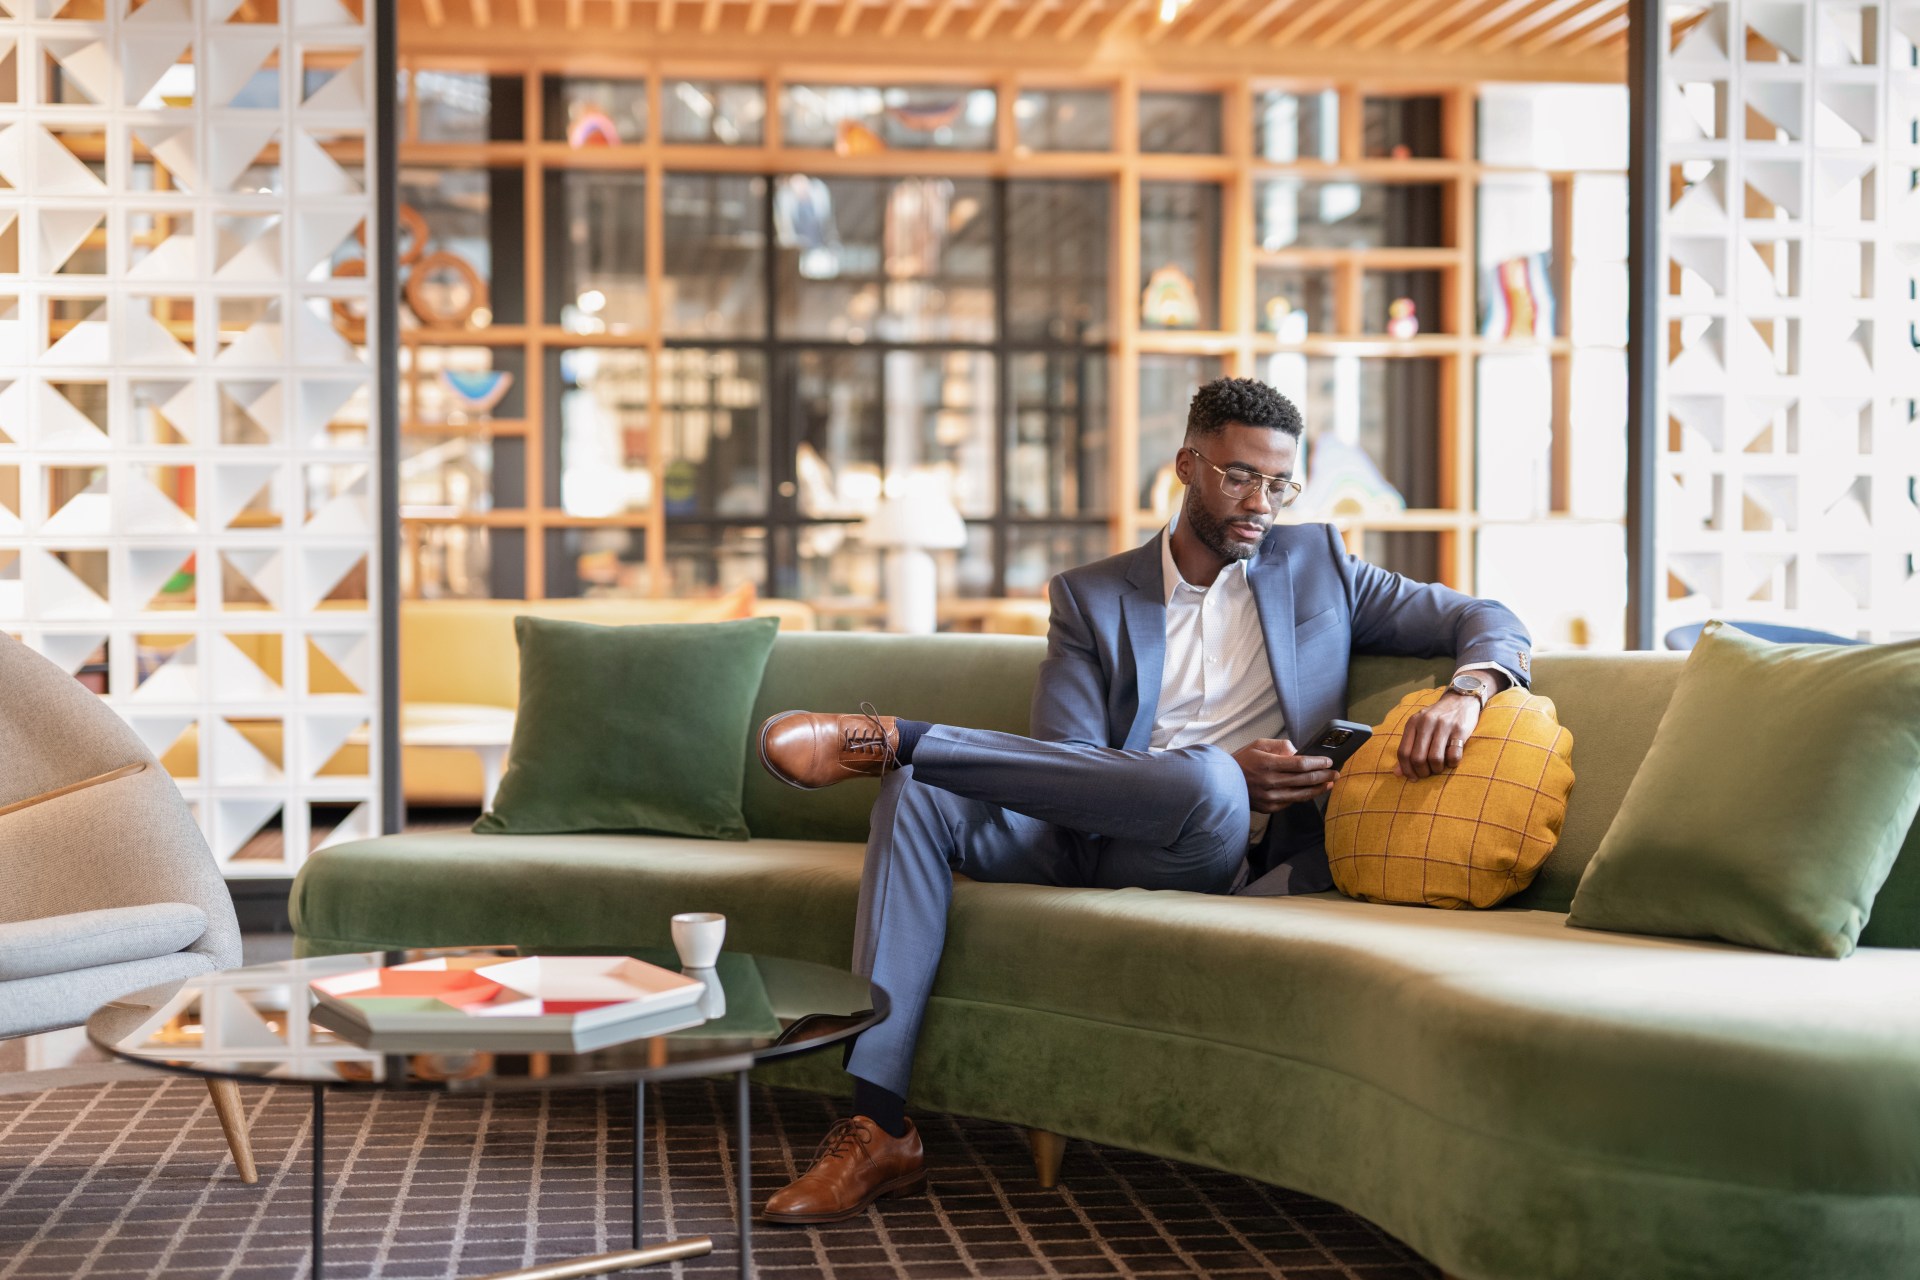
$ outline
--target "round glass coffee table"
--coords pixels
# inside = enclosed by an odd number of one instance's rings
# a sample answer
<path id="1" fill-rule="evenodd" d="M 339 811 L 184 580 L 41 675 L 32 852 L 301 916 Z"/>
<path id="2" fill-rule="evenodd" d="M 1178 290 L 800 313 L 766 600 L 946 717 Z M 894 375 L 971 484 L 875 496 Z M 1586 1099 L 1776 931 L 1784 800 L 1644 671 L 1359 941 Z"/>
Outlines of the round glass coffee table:
<path id="1" fill-rule="evenodd" d="M 466 947 L 344 954 L 236 969 L 133 993 L 102 1006 L 86 1023 L 91 1042 L 114 1057 L 146 1067 L 216 1079 L 310 1087 L 312 1103 L 311 1276 L 323 1277 L 325 1096 L 329 1089 L 467 1091 L 630 1088 L 635 1103 L 631 1249 L 496 1273 L 478 1280 L 563 1280 L 698 1256 L 712 1252 L 710 1236 L 644 1243 L 644 1085 L 650 1081 L 730 1074 L 735 1076 L 739 1275 L 752 1276 L 748 1079 L 755 1064 L 841 1044 L 887 1016 L 886 994 L 859 975 L 818 964 L 729 952 L 709 971 L 686 971 L 707 981 L 699 1003 L 649 1021 L 554 1037 L 486 1027 L 462 1028 L 457 1036 L 368 1029 L 318 1002 L 308 983 L 368 969 L 439 960 L 465 967 L 491 956 L 626 955 L 679 971 L 673 951 L 548 948 Z"/>

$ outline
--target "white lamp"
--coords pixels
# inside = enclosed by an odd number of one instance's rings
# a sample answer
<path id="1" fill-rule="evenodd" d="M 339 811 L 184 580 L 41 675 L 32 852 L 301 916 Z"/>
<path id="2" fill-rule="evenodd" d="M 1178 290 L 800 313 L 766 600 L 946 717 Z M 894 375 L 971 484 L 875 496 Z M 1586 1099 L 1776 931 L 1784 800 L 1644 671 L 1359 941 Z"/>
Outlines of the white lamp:
<path id="1" fill-rule="evenodd" d="M 889 631 L 928 635 L 937 629 L 937 569 L 930 551 L 964 547 L 967 537 L 964 521 L 942 476 L 915 473 L 893 483 L 861 530 L 864 543 L 887 551 L 884 578 Z"/>

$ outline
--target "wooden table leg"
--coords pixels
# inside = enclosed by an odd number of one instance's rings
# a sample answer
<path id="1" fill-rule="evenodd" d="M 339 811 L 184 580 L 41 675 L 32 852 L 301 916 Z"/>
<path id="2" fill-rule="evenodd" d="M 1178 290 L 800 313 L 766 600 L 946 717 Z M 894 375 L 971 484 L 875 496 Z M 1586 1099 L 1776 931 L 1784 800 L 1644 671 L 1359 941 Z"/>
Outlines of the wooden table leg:
<path id="1" fill-rule="evenodd" d="M 208 1078 L 207 1085 L 213 1104 L 232 1154 L 240 1180 L 248 1185 L 257 1182 L 258 1176 L 250 1141 L 245 1113 L 237 1083 L 230 1080 Z"/>

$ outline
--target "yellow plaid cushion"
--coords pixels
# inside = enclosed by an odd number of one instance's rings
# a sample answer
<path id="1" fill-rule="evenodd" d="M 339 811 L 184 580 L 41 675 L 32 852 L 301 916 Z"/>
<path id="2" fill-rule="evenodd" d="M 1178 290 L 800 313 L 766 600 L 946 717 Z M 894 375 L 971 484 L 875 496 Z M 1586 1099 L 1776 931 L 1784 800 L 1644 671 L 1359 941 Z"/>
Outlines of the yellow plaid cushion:
<path id="1" fill-rule="evenodd" d="M 1503 691 L 1489 701 L 1456 766 L 1424 779 L 1404 780 L 1393 773 L 1404 727 L 1416 711 L 1434 704 L 1446 691 L 1437 687 L 1407 695 L 1342 771 L 1331 790 L 1325 812 L 1326 847 L 1334 883 L 1345 894 L 1360 900 L 1448 907 L 1491 907 L 1527 886 L 1559 839 L 1573 782 L 1571 732 L 1559 725 L 1552 701 L 1517 688 Z"/>

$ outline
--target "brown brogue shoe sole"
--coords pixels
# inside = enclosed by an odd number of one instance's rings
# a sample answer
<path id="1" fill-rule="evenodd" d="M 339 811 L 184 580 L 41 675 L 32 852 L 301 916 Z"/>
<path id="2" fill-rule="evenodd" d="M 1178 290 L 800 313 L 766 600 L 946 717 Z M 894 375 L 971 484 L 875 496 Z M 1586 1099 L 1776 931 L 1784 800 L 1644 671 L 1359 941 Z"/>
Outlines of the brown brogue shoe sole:
<path id="1" fill-rule="evenodd" d="M 785 1225 L 818 1225 L 839 1222 L 858 1216 L 880 1199 L 918 1195 L 925 1191 L 928 1178 L 923 1169 L 895 1179 L 876 1188 L 856 1204 L 842 1210 L 810 1214 L 782 1214 L 764 1210 L 760 1216 L 763 1221 Z"/>

